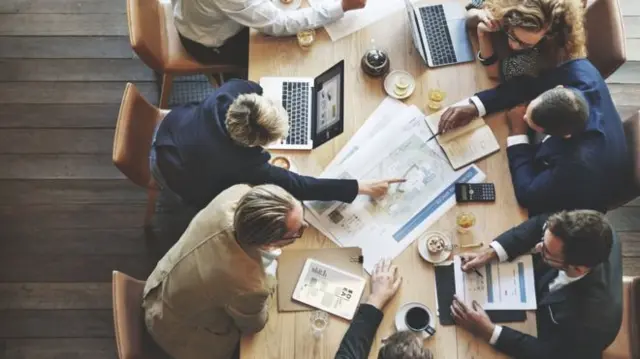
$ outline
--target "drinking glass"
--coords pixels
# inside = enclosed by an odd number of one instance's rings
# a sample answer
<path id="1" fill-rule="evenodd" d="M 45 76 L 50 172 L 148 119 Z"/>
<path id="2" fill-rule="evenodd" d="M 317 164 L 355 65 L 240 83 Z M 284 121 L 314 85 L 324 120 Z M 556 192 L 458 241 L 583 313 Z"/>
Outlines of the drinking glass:
<path id="1" fill-rule="evenodd" d="M 297 34 L 297 38 L 299 46 L 304 50 L 308 50 L 315 40 L 315 30 L 313 29 L 309 29 L 311 30 L 306 30 L 302 31 Z"/>
<path id="2" fill-rule="evenodd" d="M 456 217 L 456 228 L 459 233 L 465 233 L 469 232 L 471 228 L 476 224 L 476 218 L 474 214 L 470 212 L 459 212 Z"/>
<path id="3" fill-rule="evenodd" d="M 312 312 L 310 318 L 311 330 L 313 335 L 316 339 L 320 338 L 326 329 L 329 323 L 329 313 L 319 310 L 315 310 L 317 311 Z"/>

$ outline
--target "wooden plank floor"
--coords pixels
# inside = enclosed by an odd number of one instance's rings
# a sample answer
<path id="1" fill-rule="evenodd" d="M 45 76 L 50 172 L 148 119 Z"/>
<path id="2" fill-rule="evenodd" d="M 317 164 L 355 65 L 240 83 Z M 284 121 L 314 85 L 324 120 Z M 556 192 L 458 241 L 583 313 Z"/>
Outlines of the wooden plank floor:
<path id="1" fill-rule="evenodd" d="M 73 358 L 116 359 L 111 312 L 111 270 L 116 269 L 144 279 L 153 267 L 152 252 L 145 242 L 141 226 L 145 200 L 144 193 L 128 182 L 111 164 L 111 141 L 122 92 L 127 81 L 135 82 L 147 98 L 156 103 L 158 93 L 153 73 L 134 57 L 128 44 L 124 0 L 1 0 L 0 5 L 0 349 L 1 359 L 34 359 Z M 624 241 L 625 274 L 640 275 L 640 200 L 608 214 Z M 630 62 L 609 81 L 620 111 L 628 115 L 640 109 L 640 62 Z M 626 26 L 629 30 L 630 59 L 640 60 L 640 8 L 638 0 L 622 0 Z M 183 227 L 186 220 L 165 212 L 171 228 Z"/>

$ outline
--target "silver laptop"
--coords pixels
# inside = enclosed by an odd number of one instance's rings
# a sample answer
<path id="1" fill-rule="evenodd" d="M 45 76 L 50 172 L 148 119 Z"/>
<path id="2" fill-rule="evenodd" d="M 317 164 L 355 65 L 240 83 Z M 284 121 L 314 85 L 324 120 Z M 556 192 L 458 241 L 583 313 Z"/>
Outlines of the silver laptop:
<path id="1" fill-rule="evenodd" d="M 263 89 L 263 96 L 270 98 L 282 104 L 289 116 L 289 131 L 288 136 L 280 142 L 267 147 L 271 149 L 296 150 L 310 150 L 316 148 L 342 133 L 344 129 L 344 61 L 341 61 L 316 78 L 303 78 L 265 77 L 260 79 L 260 84 Z"/>
<path id="2" fill-rule="evenodd" d="M 465 18 L 465 8 L 457 2 L 449 2 L 437 5 L 431 5 L 419 7 L 414 6 L 409 0 L 404 0 L 409 19 L 414 45 L 428 67 L 436 67 L 474 61 L 475 57 L 467 34 Z"/>

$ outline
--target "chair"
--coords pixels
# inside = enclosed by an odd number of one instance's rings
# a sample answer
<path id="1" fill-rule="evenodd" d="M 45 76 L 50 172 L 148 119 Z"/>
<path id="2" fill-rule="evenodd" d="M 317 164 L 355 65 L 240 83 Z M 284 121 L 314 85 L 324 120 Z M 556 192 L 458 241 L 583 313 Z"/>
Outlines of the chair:
<path id="1" fill-rule="evenodd" d="M 160 108 L 167 108 L 174 76 L 191 74 L 236 73 L 246 71 L 242 67 L 231 64 L 211 64 L 207 65 L 199 63 L 186 53 L 181 43 L 173 21 L 173 12 L 170 1 L 156 0 L 127 0 L 127 12 L 130 42 L 133 50 L 146 65 L 162 75 L 162 81 L 160 101 Z"/>
<path id="2" fill-rule="evenodd" d="M 617 336 L 612 344 L 603 352 L 603 359 L 640 359 L 640 345 L 639 341 L 640 337 L 640 277 L 631 277 L 625 276 L 623 279 L 624 284 L 623 291 L 623 319 L 622 324 Z"/>
<path id="3" fill-rule="evenodd" d="M 113 271 L 112 278 L 112 289 L 114 322 L 115 336 L 119 359 L 158 359 L 167 357 L 148 334 L 144 325 L 141 305 L 145 282 L 133 278 L 123 273 L 117 271 Z"/>
<path id="4" fill-rule="evenodd" d="M 626 55 L 625 36 L 622 15 L 620 9 L 619 0 L 589 0 L 587 6 L 586 12 L 585 27 L 587 31 L 587 44 L 588 58 L 600 72 L 603 78 L 607 78 L 621 66 L 626 60 Z"/>
<path id="5" fill-rule="evenodd" d="M 612 201 L 612 204 L 607 208 L 610 210 L 617 208 L 634 199 L 638 196 L 640 196 L 640 111 L 634 115 L 623 120 L 623 124 L 628 150 L 631 157 L 631 161 L 629 171 L 625 175 L 626 177 L 624 186 L 622 186 L 620 191 Z"/>
<path id="6" fill-rule="evenodd" d="M 159 123 L 169 111 L 156 108 L 144 99 L 133 84 L 128 83 L 125 89 L 119 113 L 115 131 L 112 158 L 114 165 L 135 184 L 147 189 L 148 195 L 147 208 L 144 221 L 145 227 L 150 226 L 155 209 L 155 201 L 158 192 L 158 188 L 151 174 L 149 158 L 153 136 L 155 129 Z"/>

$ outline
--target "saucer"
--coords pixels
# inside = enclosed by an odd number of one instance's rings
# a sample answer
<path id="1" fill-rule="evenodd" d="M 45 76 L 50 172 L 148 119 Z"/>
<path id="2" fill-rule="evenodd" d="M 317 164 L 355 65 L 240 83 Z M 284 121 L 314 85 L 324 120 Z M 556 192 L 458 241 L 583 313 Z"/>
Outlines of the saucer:
<path id="1" fill-rule="evenodd" d="M 280 0 L 271 0 L 272 3 L 278 8 L 285 11 L 292 11 L 296 10 L 301 7 L 302 0 L 293 0 L 289 3 L 288 4 L 284 3 Z"/>
<path id="2" fill-rule="evenodd" d="M 405 318 L 406 314 L 411 308 L 416 307 L 421 307 L 429 313 L 429 324 L 432 328 L 436 329 L 436 321 L 434 313 L 425 305 L 417 302 L 408 302 L 401 306 L 397 313 L 395 317 L 395 326 L 397 331 L 412 331 L 408 327 L 405 322 Z M 425 331 L 419 333 L 423 340 L 433 336 Z"/>
<path id="3" fill-rule="evenodd" d="M 430 231 L 423 234 L 419 237 L 418 244 L 418 249 L 421 256 L 424 260 L 433 264 L 438 264 L 443 262 L 449 258 L 452 252 L 452 245 L 450 239 L 446 235 L 441 232 L 434 231 Z M 426 243 L 427 239 L 433 235 L 437 235 L 444 239 L 446 249 L 437 254 L 432 253 L 428 251 Z"/>
<path id="4" fill-rule="evenodd" d="M 415 81 L 412 75 L 406 71 L 398 70 L 394 70 L 387 75 L 384 80 L 384 88 L 386 93 L 390 96 L 396 99 L 402 100 L 408 98 L 414 92 L 415 88 Z M 406 93 L 398 94 L 395 92 L 396 84 L 400 79 L 407 84 Z"/>

